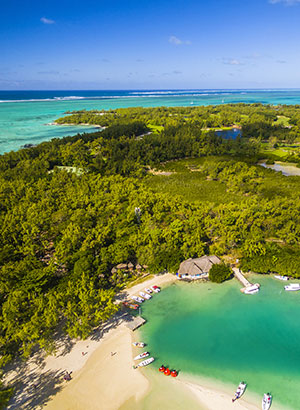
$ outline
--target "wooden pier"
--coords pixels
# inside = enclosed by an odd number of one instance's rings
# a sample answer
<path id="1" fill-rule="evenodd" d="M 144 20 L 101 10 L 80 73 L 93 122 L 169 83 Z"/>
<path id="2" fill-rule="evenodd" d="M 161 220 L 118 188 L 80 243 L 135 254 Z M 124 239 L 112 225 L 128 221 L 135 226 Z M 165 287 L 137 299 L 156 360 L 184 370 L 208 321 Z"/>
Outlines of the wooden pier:
<path id="1" fill-rule="evenodd" d="M 244 287 L 252 286 L 252 282 L 251 284 L 243 275 L 241 271 L 237 268 L 233 268 L 234 276 L 239 280 L 237 281 L 241 282 Z"/>
<path id="2" fill-rule="evenodd" d="M 135 317 L 131 316 L 132 320 L 128 323 L 126 325 L 129 329 L 133 331 L 137 329 L 141 326 L 146 323 L 146 320 L 140 316 Z"/>

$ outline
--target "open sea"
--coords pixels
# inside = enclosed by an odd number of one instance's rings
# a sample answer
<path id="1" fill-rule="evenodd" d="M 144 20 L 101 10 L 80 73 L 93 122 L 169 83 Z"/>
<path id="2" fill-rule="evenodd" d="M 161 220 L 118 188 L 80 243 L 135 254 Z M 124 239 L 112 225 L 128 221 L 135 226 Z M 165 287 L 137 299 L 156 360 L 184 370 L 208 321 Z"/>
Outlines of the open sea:
<path id="1" fill-rule="evenodd" d="M 283 104 L 300 104 L 300 90 L 213 90 L 152 90 L 142 91 L 136 90 L 124 91 L 0 91 L 0 154 L 18 149 L 25 144 L 35 144 L 52 139 L 83 132 L 93 131 L 94 127 L 55 126 L 50 124 L 67 111 L 86 109 L 106 109 L 141 106 L 145 107 L 164 106 L 184 106 L 211 105 L 242 102 L 246 103 Z"/>
<path id="2" fill-rule="evenodd" d="M 142 315 L 148 322 L 140 329 L 141 339 L 147 343 L 147 349 L 156 360 L 148 371 L 157 373 L 156 380 L 160 377 L 161 383 L 166 386 L 168 378 L 157 371 L 161 364 L 179 370 L 182 377 L 194 378 L 196 382 L 198 377 L 214 382 L 225 383 L 226 389 L 234 392 L 240 381 L 245 381 L 248 385 L 244 398 L 261 408 L 261 400 L 264 393 L 270 392 L 273 396 L 272 409 L 300 409 L 300 294 L 296 292 L 286 292 L 284 288 L 285 282 L 279 281 L 269 276 L 253 275 L 250 280 L 261 284 L 260 293 L 253 295 L 245 295 L 240 292 L 241 285 L 234 279 L 220 285 L 211 283 L 188 283 L 176 282 L 142 305 Z M 153 403 L 164 395 L 158 383 L 154 381 L 154 388 L 144 400 L 142 408 L 146 410 L 153 408 Z M 195 409 L 192 402 L 189 408 Z M 173 407 L 166 406 L 162 408 L 168 409 Z"/>

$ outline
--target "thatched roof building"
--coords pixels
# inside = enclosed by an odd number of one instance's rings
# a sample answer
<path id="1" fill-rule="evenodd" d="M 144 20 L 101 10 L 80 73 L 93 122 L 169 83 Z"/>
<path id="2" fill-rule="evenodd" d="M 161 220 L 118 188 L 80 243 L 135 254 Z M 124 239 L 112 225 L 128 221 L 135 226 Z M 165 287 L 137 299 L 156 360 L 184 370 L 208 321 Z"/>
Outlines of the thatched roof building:
<path id="1" fill-rule="evenodd" d="M 119 270 L 126 270 L 127 268 L 127 263 L 121 263 L 117 265 L 116 266 L 115 268 Z"/>
<path id="2" fill-rule="evenodd" d="M 208 276 L 209 271 L 214 264 L 218 264 L 222 261 L 216 255 L 204 256 L 198 258 L 193 259 L 191 258 L 181 263 L 178 272 L 178 277 L 183 278 L 196 279 L 196 278 Z"/>

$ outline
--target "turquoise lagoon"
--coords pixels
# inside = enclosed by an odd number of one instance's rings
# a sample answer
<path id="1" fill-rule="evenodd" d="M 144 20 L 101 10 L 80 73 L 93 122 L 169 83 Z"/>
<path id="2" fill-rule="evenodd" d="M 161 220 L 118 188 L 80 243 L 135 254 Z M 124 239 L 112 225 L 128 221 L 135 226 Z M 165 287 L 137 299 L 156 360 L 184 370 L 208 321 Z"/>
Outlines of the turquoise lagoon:
<path id="1" fill-rule="evenodd" d="M 300 104 L 300 90 L 151 90 L 145 91 L 137 90 L 126 91 L 0 91 L 0 154 L 6 152 L 19 149 L 22 145 L 30 143 L 35 144 L 52 139 L 75 134 L 79 132 L 87 132 L 94 129 L 90 127 L 76 127 L 48 125 L 67 111 L 86 109 L 108 109 L 141 106 L 145 107 L 166 106 L 190 106 L 233 103 L 254 103 L 258 102 L 266 104 Z"/>
<path id="2" fill-rule="evenodd" d="M 152 372 L 162 364 L 178 369 L 183 377 L 202 378 L 212 382 L 216 381 L 225 383 L 233 388 L 243 379 L 249 384 L 245 399 L 256 397 L 259 409 L 263 393 L 272 392 L 274 400 L 272 408 L 300 409 L 300 294 L 296 292 L 285 292 L 283 283 L 271 277 L 256 275 L 251 280 L 261 284 L 261 291 L 255 295 L 245 295 L 241 293 L 239 283 L 233 280 L 220 285 L 209 283 L 176 283 L 166 288 L 143 305 L 142 314 L 148 321 L 141 329 L 141 337 L 147 344 L 147 348 L 156 359 Z M 143 408 L 148 409 L 147 404 L 153 392 L 145 400 Z"/>

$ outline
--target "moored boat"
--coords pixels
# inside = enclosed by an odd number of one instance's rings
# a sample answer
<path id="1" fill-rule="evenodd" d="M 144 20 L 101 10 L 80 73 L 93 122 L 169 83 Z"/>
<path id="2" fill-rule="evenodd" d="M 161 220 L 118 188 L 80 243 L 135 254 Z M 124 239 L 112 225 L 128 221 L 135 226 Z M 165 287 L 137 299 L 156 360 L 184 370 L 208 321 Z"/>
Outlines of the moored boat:
<path id="1" fill-rule="evenodd" d="M 144 302 L 144 299 L 138 296 L 132 296 L 132 299 L 137 302 L 140 303 Z"/>
<path id="2" fill-rule="evenodd" d="M 149 293 L 150 294 L 153 292 L 152 289 L 148 288 L 145 288 L 145 292 Z"/>
<path id="3" fill-rule="evenodd" d="M 293 284 L 287 285 L 283 288 L 287 291 L 299 291 L 300 289 L 300 284 L 294 283 L 296 284 Z"/>
<path id="4" fill-rule="evenodd" d="M 161 290 L 158 286 L 154 285 L 152 286 L 151 287 L 151 288 L 154 292 L 159 293 Z"/>
<path id="5" fill-rule="evenodd" d="M 262 401 L 262 410 L 268 410 L 270 408 L 272 400 L 272 397 L 270 393 L 266 393 L 268 394 L 264 394 Z"/>
<path id="6" fill-rule="evenodd" d="M 151 357 L 147 359 L 138 364 L 137 367 L 143 367 L 148 365 L 154 361 L 154 359 L 155 358 Z"/>
<path id="7" fill-rule="evenodd" d="M 289 279 L 289 277 L 285 276 L 278 275 L 274 275 L 274 278 L 284 281 L 288 281 Z"/>
<path id="8" fill-rule="evenodd" d="M 248 286 L 242 289 L 242 292 L 245 294 L 255 294 L 259 292 L 260 288 L 261 287 L 257 284 L 253 284 L 255 285 Z"/>
<path id="9" fill-rule="evenodd" d="M 148 300 L 152 298 L 153 297 L 149 294 L 141 291 L 140 293 L 139 291 L 140 296 L 145 299 Z"/>
<path id="10" fill-rule="evenodd" d="M 134 356 L 134 360 L 139 360 L 149 356 L 149 352 L 145 352 L 143 353 L 142 353 L 138 355 L 135 357 Z"/>
<path id="11" fill-rule="evenodd" d="M 141 348 L 145 347 L 146 344 L 143 342 L 134 342 L 131 344 L 135 347 Z"/>
<path id="12" fill-rule="evenodd" d="M 233 402 L 241 397 L 245 391 L 247 384 L 244 382 L 240 382 L 240 383 L 235 393 L 235 397 L 232 399 L 232 403 Z"/>

